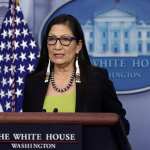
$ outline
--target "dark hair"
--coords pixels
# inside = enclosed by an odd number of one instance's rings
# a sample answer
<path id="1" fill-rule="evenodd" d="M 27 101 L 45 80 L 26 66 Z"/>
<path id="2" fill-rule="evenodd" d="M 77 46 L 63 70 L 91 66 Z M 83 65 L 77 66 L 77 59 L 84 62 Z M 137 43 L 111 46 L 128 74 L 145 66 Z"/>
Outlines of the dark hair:
<path id="1" fill-rule="evenodd" d="M 79 53 L 78 56 L 80 69 L 84 68 L 85 66 L 90 64 L 90 60 L 88 55 L 86 46 L 84 36 L 83 31 L 80 24 L 76 18 L 74 16 L 66 14 L 62 14 L 58 16 L 57 16 L 51 20 L 48 20 L 44 28 L 46 30 L 44 31 L 43 29 L 41 45 L 41 50 L 40 59 L 37 67 L 35 71 L 36 72 L 38 72 L 42 70 L 47 67 L 49 58 L 48 57 L 47 39 L 48 34 L 53 25 L 58 24 L 64 24 L 68 26 L 74 35 L 77 39 L 77 41 L 78 43 L 80 39 L 82 42 L 82 48 Z"/>

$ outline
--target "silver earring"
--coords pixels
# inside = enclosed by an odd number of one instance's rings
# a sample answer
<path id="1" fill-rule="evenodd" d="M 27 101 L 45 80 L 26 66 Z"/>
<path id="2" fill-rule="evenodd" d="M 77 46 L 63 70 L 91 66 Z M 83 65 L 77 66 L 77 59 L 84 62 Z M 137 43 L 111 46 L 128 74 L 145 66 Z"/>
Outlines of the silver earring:
<path id="1" fill-rule="evenodd" d="M 50 59 L 48 63 L 47 70 L 45 80 L 44 82 L 47 83 L 49 81 L 50 69 Z"/>
<path id="2" fill-rule="evenodd" d="M 80 76 L 80 71 L 78 59 L 78 57 L 77 55 L 75 64 L 76 70 L 76 83 L 81 83 Z"/>

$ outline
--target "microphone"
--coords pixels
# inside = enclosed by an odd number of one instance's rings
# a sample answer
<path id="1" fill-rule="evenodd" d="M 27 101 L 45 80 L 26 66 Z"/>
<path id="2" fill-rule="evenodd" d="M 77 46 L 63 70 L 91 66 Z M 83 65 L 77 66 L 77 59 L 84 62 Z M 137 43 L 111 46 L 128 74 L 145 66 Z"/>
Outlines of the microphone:
<path id="1" fill-rule="evenodd" d="M 42 112 L 46 112 L 46 109 L 42 109 Z"/>
<path id="2" fill-rule="evenodd" d="M 54 108 L 53 111 L 54 112 L 58 112 L 58 108 Z"/>

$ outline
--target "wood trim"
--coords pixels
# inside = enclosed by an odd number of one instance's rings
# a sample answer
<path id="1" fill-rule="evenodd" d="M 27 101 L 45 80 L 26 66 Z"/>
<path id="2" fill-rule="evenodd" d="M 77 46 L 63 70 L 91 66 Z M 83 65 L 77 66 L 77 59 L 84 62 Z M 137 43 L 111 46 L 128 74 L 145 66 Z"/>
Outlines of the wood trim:
<path id="1" fill-rule="evenodd" d="M 18 113 L 12 112 L 6 112 L 4 113 L 0 113 L 0 123 L 6 124 L 7 123 L 17 123 L 22 124 L 20 123 L 27 124 L 37 123 L 40 124 L 44 124 L 48 123 L 53 124 L 75 124 L 92 125 L 114 125 L 119 122 L 119 115 L 118 115 L 114 113 L 55 113 L 41 112 L 37 112 L 31 113 L 33 112 L 29 112 L 21 113 L 23 112 Z"/>

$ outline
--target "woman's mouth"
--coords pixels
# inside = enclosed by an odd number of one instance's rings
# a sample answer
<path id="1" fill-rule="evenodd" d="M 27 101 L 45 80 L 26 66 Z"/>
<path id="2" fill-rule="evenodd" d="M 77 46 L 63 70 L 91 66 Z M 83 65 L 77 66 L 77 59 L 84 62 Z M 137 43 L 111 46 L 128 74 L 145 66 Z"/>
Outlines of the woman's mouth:
<path id="1" fill-rule="evenodd" d="M 58 58 L 63 58 L 64 56 L 64 54 L 54 54 L 54 57 L 60 59 Z"/>

